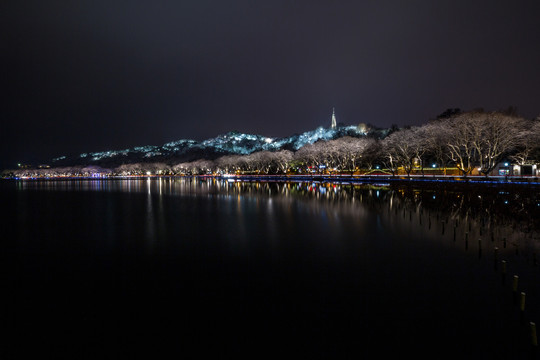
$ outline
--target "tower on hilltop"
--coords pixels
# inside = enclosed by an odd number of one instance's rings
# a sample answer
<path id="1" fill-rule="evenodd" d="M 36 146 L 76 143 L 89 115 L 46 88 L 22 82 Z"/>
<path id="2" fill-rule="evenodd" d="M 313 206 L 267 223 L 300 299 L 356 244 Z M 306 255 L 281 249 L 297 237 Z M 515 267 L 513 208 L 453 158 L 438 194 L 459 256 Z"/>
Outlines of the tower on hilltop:
<path id="1" fill-rule="evenodd" d="M 331 120 L 331 128 L 334 129 L 337 127 L 337 123 L 335 113 L 335 108 L 333 108 L 333 110 Z"/>

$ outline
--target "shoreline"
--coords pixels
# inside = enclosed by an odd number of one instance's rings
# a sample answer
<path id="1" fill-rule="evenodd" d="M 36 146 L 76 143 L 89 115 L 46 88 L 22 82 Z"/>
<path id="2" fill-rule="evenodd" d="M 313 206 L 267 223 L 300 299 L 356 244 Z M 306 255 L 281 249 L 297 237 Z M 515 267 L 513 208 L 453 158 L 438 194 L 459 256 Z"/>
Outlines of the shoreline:
<path id="1" fill-rule="evenodd" d="M 299 175 L 239 175 L 233 174 L 213 175 L 118 175 L 96 176 L 68 176 L 46 177 L 10 178 L 2 178 L 2 180 L 23 181 L 96 180 L 123 180 L 146 179 L 181 178 L 194 178 L 207 179 L 209 178 L 223 180 L 230 182 L 300 182 L 333 183 L 347 184 L 376 183 L 384 182 L 405 184 L 420 183 L 444 183 L 467 184 L 522 185 L 540 185 L 540 177 L 510 176 L 470 176 L 466 177 L 453 175 L 394 175 L 325 175 L 321 174 Z"/>

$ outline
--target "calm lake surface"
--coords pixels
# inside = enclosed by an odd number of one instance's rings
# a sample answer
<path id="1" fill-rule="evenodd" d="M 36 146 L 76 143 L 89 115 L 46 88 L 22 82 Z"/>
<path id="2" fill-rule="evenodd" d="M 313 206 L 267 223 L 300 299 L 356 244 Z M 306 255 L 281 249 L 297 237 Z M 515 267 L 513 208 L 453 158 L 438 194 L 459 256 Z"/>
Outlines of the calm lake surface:
<path id="1" fill-rule="evenodd" d="M 144 353 L 155 358 L 191 354 L 195 359 L 212 354 L 220 358 L 245 357 L 349 358 L 412 355 L 418 358 L 453 358 L 520 359 L 538 358 L 531 345 L 530 320 L 540 325 L 540 269 L 537 258 L 540 248 L 539 226 L 540 204 L 538 187 L 490 187 L 486 185 L 330 185 L 310 183 L 238 183 L 209 179 L 166 179 L 0 182 L 0 197 L 4 213 L 1 224 L 3 276 L 2 324 L 9 332 L 0 353 L 5 358 L 19 358 L 28 351 L 38 351 L 42 358 L 125 358 Z M 520 292 L 526 292 L 525 311 L 520 310 Z M 517 292 L 513 291 L 513 276 L 519 275 Z"/>

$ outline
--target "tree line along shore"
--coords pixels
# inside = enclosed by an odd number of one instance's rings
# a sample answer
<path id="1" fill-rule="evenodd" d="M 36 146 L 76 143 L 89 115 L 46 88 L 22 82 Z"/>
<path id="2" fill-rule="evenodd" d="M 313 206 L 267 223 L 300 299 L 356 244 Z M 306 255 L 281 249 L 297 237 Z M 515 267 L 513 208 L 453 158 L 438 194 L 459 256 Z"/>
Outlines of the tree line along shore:
<path id="1" fill-rule="evenodd" d="M 540 118 L 528 119 L 506 112 L 469 111 L 443 115 L 422 125 L 394 129 L 381 139 L 369 135 L 357 136 L 345 136 L 330 140 L 320 140 L 312 144 L 307 144 L 297 150 L 260 151 L 245 155 L 229 154 L 212 159 L 201 158 L 193 161 L 176 163 L 158 162 L 142 162 L 123 164 L 113 167 L 104 167 L 97 165 L 68 166 L 64 167 L 4 170 L 2 176 L 13 178 L 134 176 L 141 175 L 219 175 L 228 174 L 243 175 L 328 174 L 410 176 L 427 175 L 468 177 L 473 176 L 538 176 L 540 165 Z"/>

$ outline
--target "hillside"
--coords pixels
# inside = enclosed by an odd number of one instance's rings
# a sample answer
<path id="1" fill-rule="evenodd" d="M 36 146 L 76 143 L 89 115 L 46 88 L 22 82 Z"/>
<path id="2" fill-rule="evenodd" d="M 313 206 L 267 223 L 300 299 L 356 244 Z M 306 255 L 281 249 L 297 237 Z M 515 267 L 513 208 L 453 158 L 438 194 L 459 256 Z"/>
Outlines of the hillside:
<path id="1" fill-rule="evenodd" d="M 124 164 L 144 162 L 163 162 L 171 164 L 202 159 L 215 159 L 221 156 L 233 154 L 245 155 L 264 150 L 275 151 L 286 149 L 295 151 L 307 144 L 312 144 L 319 140 L 330 140 L 346 136 L 360 137 L 369 136 L 380 138 L 385 136 L 388 130 L 376 129 L 366 130 L 365 126 L 361 127 L 355 126 L 339 126 L 333 129 L 320 127 L 314 130 L 281 138 L 268 137 L 259 135 L 241 133 L 234 131 L 201 141 L 183 139 L 167 143 L 160 146 L 154 145 L 140 146 L 128 149 L 97 152 L 91 152 L 74 155 L 61 156 L 49 161 L 52 167 L 81 165 L 86 166 L 95 165 L 107 167 Z"/>

